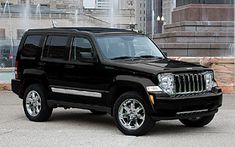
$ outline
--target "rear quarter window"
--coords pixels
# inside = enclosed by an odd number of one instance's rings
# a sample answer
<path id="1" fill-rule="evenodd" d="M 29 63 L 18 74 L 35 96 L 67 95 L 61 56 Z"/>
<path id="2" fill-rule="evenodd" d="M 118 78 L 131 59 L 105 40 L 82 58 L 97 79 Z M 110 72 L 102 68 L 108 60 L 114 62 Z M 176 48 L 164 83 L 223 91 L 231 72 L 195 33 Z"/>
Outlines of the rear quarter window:
<path id="1" fill-rule="evenodd" d="M 40 42 L 42 38 L 42 36 L 40 35 L 30 35 L 29 37 L 28 35 L 24 43 L 24 45 L 22 51 L 22 56 L 27 57 L 35 57 L 40 56 L 41 51 L 42 47 L 40 46 Z"/>
<path id="2" fill-rule="evenodd" d="M 58 59 L 65 60 L 68 58 L 68 54 L 69 50 L 68 46 L 69 36 L 48 36 L 47 39 L 44 49 L 43 53 L 43 57 L 48 58 Z"/>

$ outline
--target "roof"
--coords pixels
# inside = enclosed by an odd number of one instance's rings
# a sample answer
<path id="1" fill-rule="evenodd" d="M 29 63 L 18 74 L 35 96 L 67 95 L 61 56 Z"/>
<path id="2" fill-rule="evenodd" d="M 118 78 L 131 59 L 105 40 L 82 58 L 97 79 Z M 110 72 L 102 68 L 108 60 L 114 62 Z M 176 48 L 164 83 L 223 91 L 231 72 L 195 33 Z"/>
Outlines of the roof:
<path id="1" fill-rule="evenodd" d="M 28 31 L 75 31 L 73 30 L 81 31 L 85 31 L 93 33 L 137 33 L 131 30 L 122 29 L 114 28 L 110 28 L 94 27 L 54 27 L 56 28 L 40 29 L 31 29 Z"/>

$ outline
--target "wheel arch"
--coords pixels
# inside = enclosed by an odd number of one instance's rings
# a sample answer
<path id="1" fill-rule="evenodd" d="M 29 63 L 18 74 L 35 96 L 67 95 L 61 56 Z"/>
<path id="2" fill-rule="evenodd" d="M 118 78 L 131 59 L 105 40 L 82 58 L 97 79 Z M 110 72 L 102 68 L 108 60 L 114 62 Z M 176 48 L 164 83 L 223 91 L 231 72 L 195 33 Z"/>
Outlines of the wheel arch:
<path id="1" fill-rule="evenodd" d="M 35 84 L 39 84 L 43 86 L 45 90 L 49 90 L 48 87 L 48 81 L 46 77 L 46 75 L 44 71 L 32 69 L 33 70 L 27 69 L 25 70 L 24 70 L 22 78 L 22 84 L 20 90 L 19 97 L 22 98 L 23 98 L 24 93 L 26 89 L 29 85 Z"/>
<path id="2" fill-rule="evenodd" d="M 146 89 L 147 86 L 155 85 L 154 84 L 150 79 L 141 77 L 124 75 L 121 75 L 116 77 L 111 87 L 110 88 L 110 98 L 108 98 L 108 107 L 109 105 L 112 109 L 110 110 L 112 111 L 114 105 L 119 96 L 124 93 L 130 91 L 134 91 L 141 95 L 149 108 L 151 108 L 151 104 L 149 99 L 149 95 Z M 112 115 L 112 112 L 111 113 Z"/>

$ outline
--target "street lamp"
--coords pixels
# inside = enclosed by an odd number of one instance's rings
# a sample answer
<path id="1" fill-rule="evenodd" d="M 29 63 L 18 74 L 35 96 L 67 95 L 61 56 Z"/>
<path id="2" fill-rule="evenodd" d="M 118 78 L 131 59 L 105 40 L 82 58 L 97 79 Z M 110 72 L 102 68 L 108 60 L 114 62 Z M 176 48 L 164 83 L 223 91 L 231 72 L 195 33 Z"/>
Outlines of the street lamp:
<path id="1" fill-rule="evenodd" d="M 154 0 L 150 1 L 152 2 L 152 40 L 154 37 L 154 28 L 155 22 L 154 24 L 155 18 L 154 5 Z"/>
<path id="2" fill-rule="evenodd" d="M 159 15 L 157 18 L 157 21 L 160 21 L 161 19 Z"/>
<path id="3" fill-rule="evenodd" d="M 162 31 L 163 33 L 163 28 L 165 24 L 165 20 L 164 16 L 160 16 L 162 17 L 158 16 L 157 19 L 158 25 L 161 21 L 162 23 Z"/>

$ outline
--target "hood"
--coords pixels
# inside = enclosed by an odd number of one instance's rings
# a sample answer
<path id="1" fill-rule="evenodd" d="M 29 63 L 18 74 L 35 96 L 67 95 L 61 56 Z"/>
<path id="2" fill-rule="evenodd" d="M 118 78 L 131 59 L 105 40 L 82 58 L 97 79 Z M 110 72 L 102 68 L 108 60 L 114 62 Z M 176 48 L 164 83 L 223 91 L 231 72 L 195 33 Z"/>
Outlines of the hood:
<path id="1" fill-rule="evenodd" d="M 162 72 L 180 72 L 197 71 L 201 71 L 207 69 L 207 68 L 200 65 L 198 65 L 181 61 L 179 61 L 168 59 L 165 59 L 161 60 L 138 60 L 134 61 L 122 60 L 111 61 L 113 65 L 117 67 L 124 68 L 127 70 L 138 71 L 154 74 Z"/>

